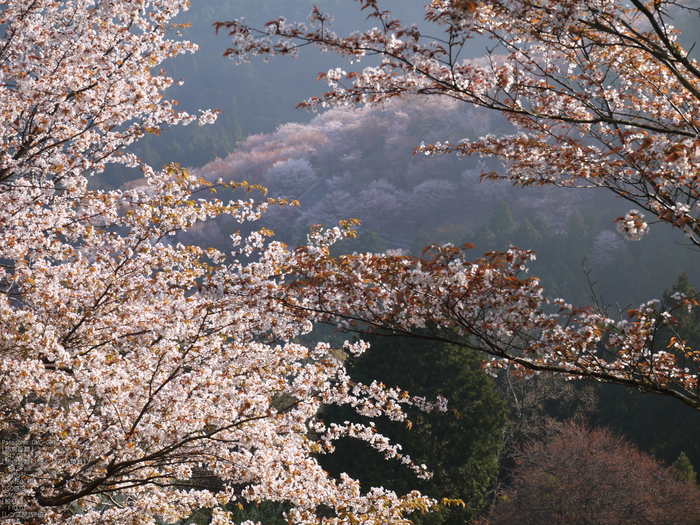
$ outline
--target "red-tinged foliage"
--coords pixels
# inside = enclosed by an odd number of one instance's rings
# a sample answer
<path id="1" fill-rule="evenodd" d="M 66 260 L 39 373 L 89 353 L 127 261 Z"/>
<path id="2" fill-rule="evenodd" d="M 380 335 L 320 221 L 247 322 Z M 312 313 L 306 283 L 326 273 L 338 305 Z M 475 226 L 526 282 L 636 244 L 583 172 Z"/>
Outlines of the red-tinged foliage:
<path id="1" fill-rule="evenodd" d="M 411 336 L 416 328 L 422 329 L 420 337 L 454 343 L 484 352 L 490 356 L 485 368 L 495 371 L 512 361 L 522 370 L 558 372 L 574 377 L 621 384 L 674 397 L 696 408 L 700 407 L 696 372 L 699 364 L 697 355 L 679 341 L 671 351 L 655 345 L 655 334 L 663 328 L 675 329 L 673 319 L 655 300 L 627 313 L 630 318 L 616 321 L 597 309 L 574 307 L 559 300 L 548 303 L 536 278 L 522 277 L 532 253 L 514 248 L 506 252 L 492 252 L 470 263 L 464 251 L 452 246 L 433 246 L 422 258 L 394 255 L 364 254 L 332 258 L 322 243 L 294 250 L 285 272 L 295 276 L 282 300 L 285 304 L 314 320 L 338 325 L 345 329 L 358 332 L 373 331 Z M 317 244 L 324 232 L 316 231 Z M 683 369 L 676 361 L 683 356 Z"/>
<path id="2" fill-rule="evenodd" d="M 487 519 L 481 520 L 482 525 L 630 525 L 690 525 L 700 523 L 700 492 L 695 484 L 680 478 L 672 469 L 661 464 L 651 456 L 642 452 L 629 442 L 605 429 L 590 429 L 578 423 L 568 423 L 547 439 L 531 442 L 525 446 L 513 472 L 511 486 L 499 495 Z"/>

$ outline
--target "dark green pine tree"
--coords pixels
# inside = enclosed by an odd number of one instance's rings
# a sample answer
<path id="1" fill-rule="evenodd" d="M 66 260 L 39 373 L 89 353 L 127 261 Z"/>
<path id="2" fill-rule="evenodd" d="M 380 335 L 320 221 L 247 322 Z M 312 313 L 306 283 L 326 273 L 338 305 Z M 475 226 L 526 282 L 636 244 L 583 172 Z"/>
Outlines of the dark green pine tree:
<path id="1" fill-rule="evenodd" d="M 493 207 L 492 215 L 488 224 L 493 233 L 499 240 L 504 239 L 508 240 L 512 233 L 516 230 L 517 226 L 512 217 L 512 214 L 509 205 L 502 199 Z"/>
<path id="2" fill-rule="evenodd" d="M 416 409 L 409 410 L 410 425 L 405 422 L 392 422 L 385 418 L 376 421 L 377 430 L 403 446 L 403 451 L 419 464 L 425 464 L 434 474 L 431 480 L 419 481 L 415 474 L 397 460 L 386 461 L 365 443 L 350 439 L 338 441 L 335 453 L 320 458 L 322 465 L 335 477 L 345 472 L 361 481 L 363 491 L 375 486 L 383 486 L 403 495 L 415 487 L 432 497 L 440 499 L 445 497 L 464 500 L 465 506 L 444 508 L 438 513 L 411 516 L 412 521 L 425 525 L 451 524 L 462 525 L 472 519 L 485 504 L 487 492 L 498 469 L 498 454 L 502 446 L 502 434 L 506 421 L 505 405 L 494 389 L 492 379 L 481 370 L 481 357 L 465 349 L 422 340 L 375 336 L 369 338 L 372 347 L 360 357 L 348 359 L 349 371 L 354 380 L 367 384 L 377 380 L 390 387 L 398 387 L 433 401 L 438 394 L 448 398 L 448 413 L 426 413 Z M 360 417 L 348 410 L 332 409 L 320 415 L 325 422 L 362 421 Z"/>
<path id="3" fill-rule="evenodd" d="M 692 464 L 690 460 L 684 452 L 681 453 L 676 461 L 673 465 L 673 468 L 677 476 L 682 480 L 686 480 L 691 483 L 696 484 L 697 482 L 697 473 Z"/>

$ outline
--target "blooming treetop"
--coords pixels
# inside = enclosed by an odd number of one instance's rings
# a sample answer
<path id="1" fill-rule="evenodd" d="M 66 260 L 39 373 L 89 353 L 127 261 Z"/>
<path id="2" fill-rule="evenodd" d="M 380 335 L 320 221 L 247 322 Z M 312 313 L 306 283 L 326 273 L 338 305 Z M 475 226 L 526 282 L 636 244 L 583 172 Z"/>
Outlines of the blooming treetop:
<path id="1" fill-rule="evenodd" d="M 513 248 L 505 252 L 494 252 L 472 262 L 466 259 L 467 244 L 461 249 L 447 245 L 430 247 L 425 258 L 390 255 L 363 254 L 332 258 L 306 248 L 297 248 L 291 262 L 298 279 L 288 285 L 284 304 L 306 313 L 314 320 L 338 325 L 347 330 L 360 332 L 371 331 L 424 338 L 453 343 L 485 352 L 490 358 L 486 363 L 487 370 L 495 371 L 513 362 L 520 370 L 557 372 L 573 377 L 616 383 L 672 396 L 696 408 L 700 408 L 697 370 L 700 358 L 677 337 L 672 340 L 672 349 L 659 348 L 654 336 L 663 328 L 674 330 L 677 324 L 668 312 L 661 310 L 656 300 L 628 312 L 628 318 L 616 321 L 598 309 L 576 308 L 562 300 L 547 300 L 537 279 L 524 277 L 527 263 L 535 254 Z M 677 308 L 695 306 L 695 300 L 678 296 Z M 681 358 L 693 368 L 680 364 Z"/>
<path id="2" fill-rule="evenodd" d="M 199 199 L 198 192 L 214 188 L 173 165 L 160 173 L 144 165 L 145 186 L 127 191 L 89 191 L 86 179 L 110 162 L 139 163 L 121 149 L 158 126 L 191 121 L 193 117 L 175 112 L 161 92 L 172 80 L 152 72 L 164 59 L 195 48 L 192 44 L 167 38 L 171 19 L 188 4 L 182 0 L 64 0 L 3 0 L 0 4 L 0 418 L 0 511 L 3 523 L 109 524 L 175 522 L 203 507 L 212 508 L 215 524 L 231 521 L 225 505 L 248 501 L 274 500 L 288 502 L 290 523 L 406 522 L 409 511 L 433 507 L 437 503 L 415 492 L 402 497 L 381 488 L 362 487 L 347 475 L 335 480 L 322 470 L 314 455 L 332 451 L 335 438 L 354 435 L 388 456 L 401 456 L 400 449 L 366 425 L 325 425 L 315 416 L 324 403 L 349 404 L 362 414 L 404 419 L 401 404 L 417 404 L 426 409 L 444 407 L 377 384 L 353 384 L 327 343 L 308 348 L 293 341 L 313 328 L 306 316 L 281 304 L 291 253 L 280 243 L 268 243 L 266 231 L 234 237 L 232 255 L 173 243 L 171 234 L 225 213 L 242 222 L 255 220 L 270 202 Z M 316 250 L 343 234 L 339 229 L 313 239 Z M 401 460 L 422 475 L 425 471 L 404 455 Z M 362 352 L 364 344 L 349 345 L 348 351 Z M 210 121 L 214 114 L 204 111 L 200 122 Z M 315 514 L 322 505 L 324 518 Z"/>
<path id="3" fill-rule="evenodd" d="M 343 38 L 329 30 L 330 17 L 314 8 L 309 16 L 310 25 L 273 19 L 261 32 L 238 21 L 218 23 L 234 38 L 227 55 L 242 61 L 253 55 L 295 54 L 299 45 L 316 44 L 320 50 L 347 57 L 353 62 L 372 55 L 380 57 L 379 65 L 345 73 L 340 67 L 322 75 L 332 90 L 300 104 L 309 109 L 338 104 L 380 105 L 392 97 L 404 95 L 445 96 L 502 112 L 518 130 L 511 135 L 418 146 L 417 151 L 432 155 L 449 153 L 500 157 L 506 166 L 505 173 L 483 173 L 483 179 L 505 179 L 524 185 L 556 185 L 572 187 L 605 187 L 636 206 L 617 222 L 619 232 L 636 241 L 649 229 L 641 210 L 684 231 L 692 243 L 700 246 L 700 66 L 678 42 L 679 33 L 668 23 L 672 15 L 697 14 L 697 8 L 681 1 L 539 0 L 528 2 L 501 0 L 432 0 L 425 9 L 432 36 L 426 36 L 416 25 L 402 23 L 381 7 L 380 0 L 360 0 L 360 6 L 378 26 Z M 674 397 L 700 409 L 697 374 L 700 355 L 675 336 L 669 348 L 660 348 L 655 334 L 663 327 L 673 330 L 675 320 L 654 301 L 628 312 L 628 319 L 612 320 L 603 309 L 578 309 L 557 300 L 547 309 L 538 281 L 521 277 L 530 253 L 514 249 L 468 262 L 462 250 L 438 246 L 427 259 L 366 255 L 318 259 L 318 255 L 297 250 L 297 274 L 304 278 L 292 285 L 286 303 L 319 319 L 359 331 L 374 329 L 407 334 L 417 327 L 434 331 L 430 337 L 480 349 L 491 356 L 490 369 L 511 362 L 533 371 L 549 371 L 632 386 Z M 483 58 L 463 58 L 472 37 L 489 37 L 491 50 Z M 678 307 L 694 307 L 693 298 L 678 297 Z"/>
<path id="4" fill-rule="evenodd" d="M 165 59 L 197 49 L 194 44 L 167 39 L 166 32 L 171 30 L 169 20 L 188 3 L 184 0 L 154 3 L 141 0 L 118 2 L 73 1 L 60 3 L 39 0 L 35 1 L 3 1 L 0 19 L 4 32 L 0 47 L 0 72 L 3 87 L 0 97 L 3 124 L 0 134 L 0 180 L 24 179 L 42 185 L 52 179 L 55 186 L 69 191 L 81 182 L 80 173 L 103 169 L 105 162 L 136 163 L 136 158 L 121 152 L 122 148 L 148 132 L 157 132 L 161 125 L 192 121 L 195 117 L 174 111 L 172 102 L 162 98 L 161 91 L 171 85 L 172 79 L 162 75 L 155 75 L 152 70 Z M 210 122 L 215 116 L 210 112 L 203 112 L 199 123 Z"/>

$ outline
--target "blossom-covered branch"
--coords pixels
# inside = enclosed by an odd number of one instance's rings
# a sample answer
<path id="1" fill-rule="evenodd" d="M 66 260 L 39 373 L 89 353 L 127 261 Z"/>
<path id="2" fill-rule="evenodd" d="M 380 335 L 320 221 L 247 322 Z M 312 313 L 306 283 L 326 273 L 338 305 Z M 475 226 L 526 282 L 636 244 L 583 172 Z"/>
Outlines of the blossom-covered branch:
<path id="1" fill-rule="evenodd" d="M 519 131 L 511 135 L 450 143 L 423 144 L 416 150 L 431 155 L 449 153 L 500 157 L 506 164 L 505 173 L 483 173 L 484 178 L 507 179 L 524 185 L 541 184 L 606 188 L 657 218 L 682 229 L 694 244 L 700 244 L 697 183 L 700 110 L 700 66 L 678 42 L 680 33 L 670 25 L 674 16 L 696 13 L 696 8 L 678 1 L 631 2 L 539 0 L 535 2 L 436 0 L 426 5 L 426 19 L 438 36 L 428 36 L 415 25 L 402 23 L 382 8 L 380 0 L 360 0 L 361 7 L 378 26 L 343 38 L 328 30 L 329 17 L 314 8 L 309 17 L 311 25 L 272 20 L 260 34 L 240 21 L 218 23 L 218 29 L 227 29 L 235 41 L 226 54 L 244 61 L 251 55 L 293 54 L 298 46 L 313 44 L 323 51 L 335 53 L 358 63 L 364 56 L 379 56 L 381 64 L 348 73 L 337 67 L 322 75 L 332 89 L 322 96 L 300 104 L 309 109 L 330 105 L 381 104 L 389 98 L 409 94 L 449 97 L 502 112 Z M 488 53 L 478 58 L 462 58 L 476 35 L 490 38 Z M 637 227 L 629 232 L 634 240 L 645 230 Z"/>
<path id="2" fill-rule="evenodd" d="M 513 248 L 505 252 L 494 252 L 472 262 L 467 260 L 464 250 L 448 245 L 434 248 L 423 258 L 391 255 L 366 254 L 331 258 L 326 251 L 299 247 L 290 261 L 289 272 L 297 276 L 282 299 L 285 304 L 304 313 L 314 320 L 333 324 L 350 331 L 419 337 L 453 343 L 484 352 L 491 357 L 484 366 L 494 372 L 511 361 L 525 373 L 542 371 L 561 373 L 568 376 L 625 385 L 674 397 L 695 408 L 700 408 L 700 393 L 697 374 L 700 363 L 697 352 L 685 346 L 680 337 L 673 338 L 670 348 L 660 348 L 656 333 L 663 328 L 675 330 L 675 319 L 654 300 L 628 312 L 625 318 L 613 319 L 599 309 L 574 307 L 561 300 L 547 301 L 537 278 L 522 277 L 532 253 Z M 694 299 L 678 296 L 676 309 L 696 307 Z"/>

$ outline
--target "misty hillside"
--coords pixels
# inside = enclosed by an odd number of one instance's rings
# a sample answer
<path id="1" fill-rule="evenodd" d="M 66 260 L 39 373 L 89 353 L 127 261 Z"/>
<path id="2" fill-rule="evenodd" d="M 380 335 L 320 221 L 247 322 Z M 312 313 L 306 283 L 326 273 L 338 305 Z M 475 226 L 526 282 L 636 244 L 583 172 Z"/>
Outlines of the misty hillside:
<path id="1" fill-rule="evenodd" d="M 521 188 L 502 182 L 480 181 L 482 173 L 502 169 L 493 159 L 461 158 L 453 156 L 429 157 L 413 152 L 422 141 L 453 140 L 508 130 L 500 116 L 446 99 L 432 99 L 428 101 L 395 100 L 382 109 L 330 109 L 307 123 L 282 123 L 274 133 L 252 135 L 238 143 L 234 151 L 191 172 L 210 181 L 246 181 L 266 187 L 270 196 L 299 201 L 299 207 L 269 207 L 260 224 L 274 231 L 277 239 L 294 246 L 305 242 L 305 234 L 312 224 L 335 225 L 341 220 L 355 218 L 361 221 L 360 231 L 371 231 L 381 236 L 381 247 L 417 252 L 432 242 L 474 243 L 476 254 L 513 245 L 534 250 L 539 259 L 531 265 L 535 275 L 541 278 L 550 296 L 562 296 L 579 304 L 589 302 L 591 292 L 584 270 L 590 270 L 606 301 L 632 304 L 648 299 L 649 288 L 641 284 L 662 273 L 663 279 L 654 278 L 660 295 L 684 269 L 693 273 L 692 252 L 682 247 L 682 236 L 656 228 L 643 244 L 626 240 L 616 231 L 613 220 L 625 212 L 624 203 L 602 190 L 585 191 L 554 187 Z M 182 241 L 215 246 L 226 252 L 230 234 L 238 230 L 238 224 L 222 219 L 179 235 Z M 631 275 L 627 268 L 634 260 L 638 270 Z"/>
<path id="2" fill-rule="evenodd" d="M 183 36 L 200 44 L 200 52 L 166 63 L 168 73 L 185 82 L 168 90 L 183 109 L 193 112 L 202 107 L 222 110 L 214 126 L 175 127 L 145 138 L 133 148 L 143 160 L 155 166 L 177 162 L 209 180 L 245 180 L 266 186 L 272 195 L 300 200 L 299 208 L 269 209 L 262 223 L 275 231 L 277 238 L 291 245 L 303 243 L 306 230 L 314 224 L 332 225 L 348 217 L 361 220 L 363 229 L 379 234 L 386 248 L 418 251 L 432 242 L 474 243 L 478 253 L 511 245 L 535 250 L 539 257 L 533 268 L 553 295 L 562 295 L 573 301 L 588 302 L 590 294 L 582 260 L 611 302 L 636 303 L 649 299 L 650 289 L 641 284 L 652 281 L 655 295 L 662 293 L 684 269 L 695 279 L 700 277 L 690 251 L 682 247 L 683 237 L 670 231 L 654 232 L 639 246 L 618 235 L 613 220 L 626 212 L 626 204 L 604 192 L 545 188 L 514 188 L 505 183 L 479 182 L 481 174 L 503 168 L 491 159 L 414 156 L 414 149 L 423 142 L 451 141 L 512 130 L 501 116 L 449 100 L 396 100 L 383 109 L 332 109 L 316 116 L 294 108 L 302 99 L 322 93 L 326 85 L 315 81 L 318 72 L 340 65 L 336 59 L 307 47 L 297 60 L 272 59 L 268 64 L 259 59 L 242 65 L 220 58 L 229 42 L 224 34 L 215 35 L 213 22 L 242 16 L 258 25 L 278 15 L 302 21 L 315 2 L 224 0 L 214 3 L 196 4 L 180 18 L 192 25 L 182 29 Z M 334 29 L 341 34 L 367 23 L 354 4 L 331 0 L 314 4 L 335 14 Z M 222 222 L 181 236 L 183 240 L 227 248 L 229 236 L 239 226 Z M 139 176 L 137 172 L 113 165 L 99 181 L 115 188 Z M 500 232 L 494 212 L 501 199 L 507 204 L 514 224 Z M 420 20 L 421 5 L 396 4 L 398 18 Z M 575 239 L 567 233 L 580 221 L 586 236 Z M 487 42 L 475 40 L 469 54 L 482 54 Z M 638 271 L 622 270 L 618 278 L 616 270 L 634 260 Z"/>

